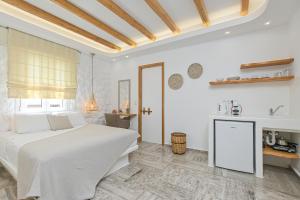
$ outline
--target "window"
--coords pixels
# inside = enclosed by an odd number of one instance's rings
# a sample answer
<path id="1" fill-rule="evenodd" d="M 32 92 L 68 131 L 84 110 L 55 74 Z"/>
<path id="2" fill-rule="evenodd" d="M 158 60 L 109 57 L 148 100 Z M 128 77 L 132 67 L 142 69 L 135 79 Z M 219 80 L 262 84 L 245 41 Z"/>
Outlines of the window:
<path id="1" fill-rule="evenodd" d="M 19 112 L 23 112 L 27 113 L 28 112 L 32 113 L 39 112 L 54 112 L 67 111 L 74 110 L 75 102 L 74 100 L 62 99 L 19 99 Z"/>
<path id="2" fill-rule="evenodd" d="M 8 29 L 8 98 L 27 99 L 75 99 L 77 87 L 77 67 L 79 55 L 77 51 L 72 49 L 34 36 L 17 31 L 13 29 Z M 59 103 L 50 103 L 52 110 L 58 107 Z M 36 100 L 37 103 L 40 100 Z"/>

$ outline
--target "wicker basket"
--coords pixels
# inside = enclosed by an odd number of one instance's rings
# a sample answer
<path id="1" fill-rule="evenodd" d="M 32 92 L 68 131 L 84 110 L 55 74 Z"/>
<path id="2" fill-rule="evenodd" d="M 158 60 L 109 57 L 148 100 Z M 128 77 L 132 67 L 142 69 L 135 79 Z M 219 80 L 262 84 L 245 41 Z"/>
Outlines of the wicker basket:
<path id="1" fill-rule="evenodd" d="M 184 133 L 175 132 L 171 134 L 172 148 L 172 152 L 176 154 L 184 154 L 186 151 L 186 134 Z"/>

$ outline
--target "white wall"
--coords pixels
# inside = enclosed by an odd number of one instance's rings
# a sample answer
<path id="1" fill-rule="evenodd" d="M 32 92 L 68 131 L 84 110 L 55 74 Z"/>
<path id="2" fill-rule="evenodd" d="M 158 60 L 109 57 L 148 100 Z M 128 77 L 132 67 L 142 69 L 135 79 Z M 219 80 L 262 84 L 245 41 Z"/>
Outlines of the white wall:
<path id="1" fill-rule="evenodd" d="M 295 59 L 294 66 L 296 79 L 295 80 L 291 86 L 290 90 L 291 96 L 290 102 L 291 108 L 291 114 L 296 117 L 300 117 L 300 68 L 299 70 L 300 64 L 300 36 L 299 38 L 300 32 L 300 11 L 299 9 L 297 13 L 294 17 L 290 24 L 290 39 L 291 53 Z M 297 171 L 299 176 L 300 176 L 300 160 L 296 160 L 292 162 L 292 167 Z M 300 133 L 296 134 L 293 134 L 293 140 L 300 145 Z M 300 146 L 298 146 L 298 152 L 300 152 Z"/>
<path id="2" fill-rule="evenodd" d="M 300 103 L 299 105 L 300 97 L 300 68 L 299 70 L 300 62 L 300 36 L 299 38 L 300 32 L 300 20 L 299 22 L 300 16 L 300 10 L 299 10 L 294 17 L 290 24 L 289 30 L 289 34 L 290 50 L 291 53 L 295 59 L 294 64 L 293 62 L 294 67 L 294 71 L 296 78 L 292 85 L 291 86 L 291 113 L 292 115 L 300 117 Z"/>
<path id="3" fill-rule="evenodd" d="M 207 150 L 208 146 L 208 118 L 209 114 L 216 111 L 217 103 L 225 99 L 227 100 L 234 99 L 239 101 L 242 105 L 244 110 L 244 114 L 268 114 L 269 108 L 282 104 L 286 106 L 281 112 L 288 115 L 289 109 L 290 83 L 276 83 L 228 86 L 216 87 L 210 87 L 208 82 L 219 77 L 225 77 L 233 75 L 238 75 L 241 73 L 239 67 L 241 63 L 245 63 L 276 58 L 284 58 L 290 56 L 289 45 L 287 41 L 288 30 L 288 26 L 284 26 L 269 30 L 237 36 L 224 36 L 223 39 L 172 50 L 168 51 L 158 52 L 153 54 L 132 58 L 114 63 L 113 84 L 113 99 L 114 107 L 117 107 L 117 81 L 121 79 L 132 79 L 132 107 L 134 112 L 137 112 L 137 105 L 138 65 L 147 64 L 161 61 L 165 62 L 165 114 L 165 141 L 170 143 L 170 133 L 174 131 L 182 131 L 188 133 L 188 147 L 203 150 Z M 174 73 L 181 73 L 184 78 L 184 85 L 180 90 L 176 91 L 170 90 L 167 84 L 169 76 Z M 204 69 L 203 75 L 199 79 L 195 80 L 190 79 L 187 74 L 188 66 L 195 62 L 202 64 Z M 137 118 L 133 123 L 133 128 L 137 128 Z M 281 70 L 275 67 L 274 70 Z"/>

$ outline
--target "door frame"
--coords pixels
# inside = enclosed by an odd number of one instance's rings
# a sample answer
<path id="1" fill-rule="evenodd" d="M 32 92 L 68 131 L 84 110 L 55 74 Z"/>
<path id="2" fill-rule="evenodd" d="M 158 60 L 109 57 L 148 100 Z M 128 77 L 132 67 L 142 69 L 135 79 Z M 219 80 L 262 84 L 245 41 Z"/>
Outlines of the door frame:
<path id="1" fill-rule="evenodd" d="M 164 69 L 164 62 L 160 62 L 156 63 L 148 64 L 144 65 L 140 65 L 138 71 L 138 131 L 140 135 L 138 142 L 142 142 L 142 100 L 143 88 L 142 90 L 143 77 L 142 75 L 143 69 L 151 68 L 156 67 L 161 67 L 162 73 L 162 116 L 162 145 L 166 144 L 165 143 L 165 114 L 164 112 L 165 92 Z"/>

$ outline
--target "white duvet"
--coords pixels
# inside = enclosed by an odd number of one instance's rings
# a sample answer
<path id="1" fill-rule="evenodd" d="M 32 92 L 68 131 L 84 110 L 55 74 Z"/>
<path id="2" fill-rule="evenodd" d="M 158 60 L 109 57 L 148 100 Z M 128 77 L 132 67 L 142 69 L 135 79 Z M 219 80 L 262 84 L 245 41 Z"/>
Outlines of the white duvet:
<path id="1" fill-rule="evenodd" d="M 41 200 L 78 200 L 91 198 L 94 194 L 96 185 L 119 157 L 134 141 L 137 137 L 137 133 L 133 131 L 96 125 L 86 125 L 86 126 L 60 131 L 49 131 L 26 134 L 0 133 L 0 159 L 18 180 L 18 199 L 34 196 L 39 196 Z M 73 145 L 69 148 L 69 140 L 73 140 Z M 89 135 L 95 139 L 89 139 Z"/>
<path id="2" fill-rule="evenodd" d="M 56 131 L 51 131 L 51 130 L 39 132 L 29 133 L 23 134 L 19 134 L 12 132 L 4 132 L 0 133 L 0 160 L 6 165 L 8 165 L 10 172 L 16 180 L 17 176 L 18 157 L 18 153 L 21 147 L 28 143 L 36 141 L 57 135 L 65 133 L 71 130 L 75 130 L 81 127 L 82 126 L 74 128 Z"/>

